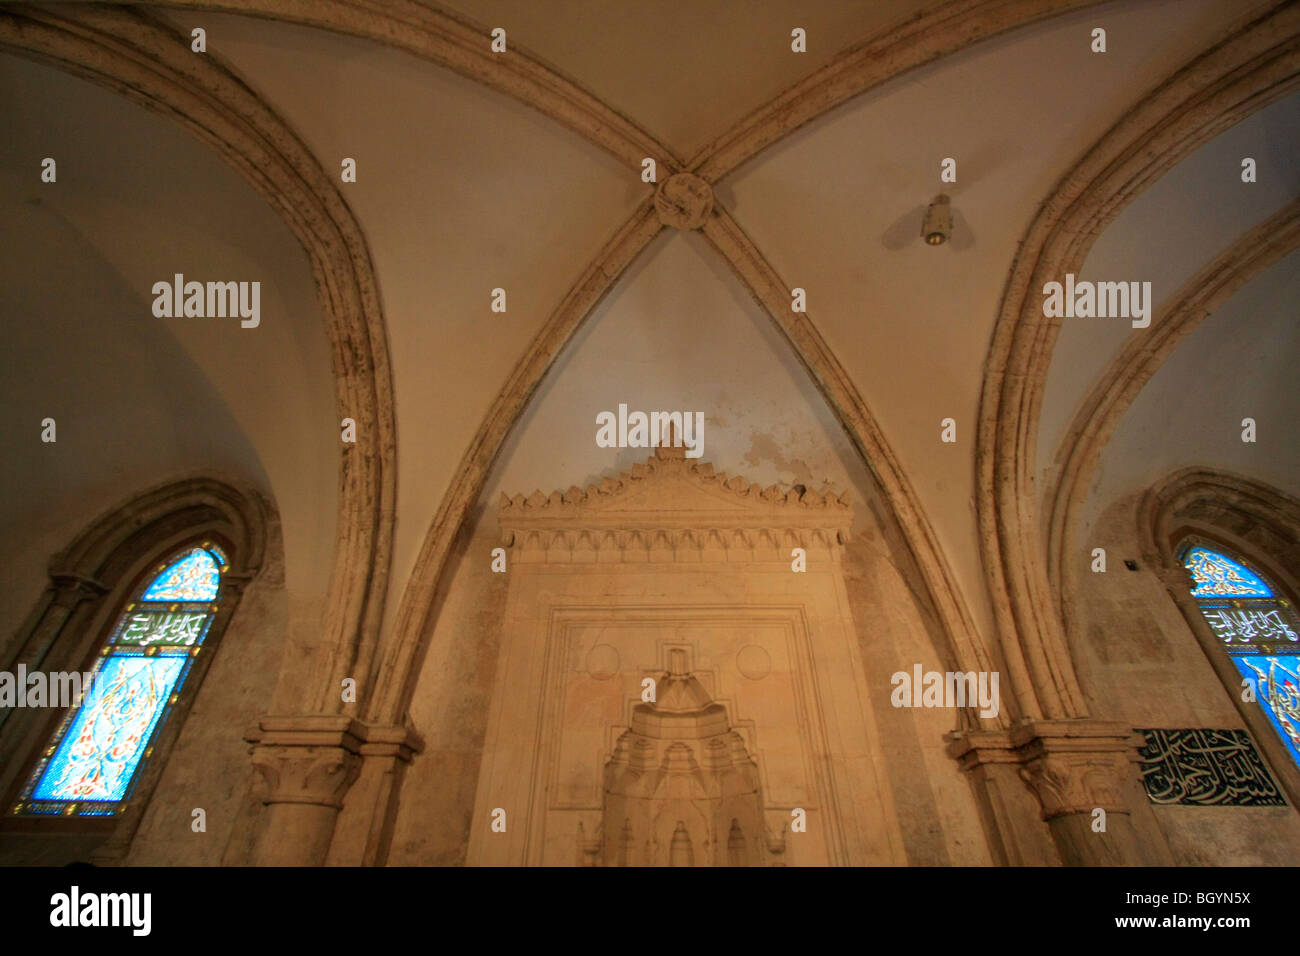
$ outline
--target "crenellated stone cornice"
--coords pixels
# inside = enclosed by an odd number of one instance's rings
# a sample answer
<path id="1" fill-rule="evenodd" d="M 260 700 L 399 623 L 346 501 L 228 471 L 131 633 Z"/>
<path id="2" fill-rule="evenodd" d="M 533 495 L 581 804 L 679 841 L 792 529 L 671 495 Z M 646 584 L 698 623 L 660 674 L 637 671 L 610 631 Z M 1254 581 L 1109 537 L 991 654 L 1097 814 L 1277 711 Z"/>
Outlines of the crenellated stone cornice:
<path id="1" fill-rule="evenodd" d="M 580 561 L 790 561 L 790 548 L 821 549 L 837 555 L 848 538 L 854 512 L 845 495 L 827 483 L 821 490 L 775 484 L 764 488 L 741 476 L 716 472 L 710 463 L 663 455 L 635 465 L 628 471 L 582 489 L 575 486 L 564 492 L 501 495 L 498 515 L 505 542 L 516 549 L 517 559 L 554 562 Z"/>

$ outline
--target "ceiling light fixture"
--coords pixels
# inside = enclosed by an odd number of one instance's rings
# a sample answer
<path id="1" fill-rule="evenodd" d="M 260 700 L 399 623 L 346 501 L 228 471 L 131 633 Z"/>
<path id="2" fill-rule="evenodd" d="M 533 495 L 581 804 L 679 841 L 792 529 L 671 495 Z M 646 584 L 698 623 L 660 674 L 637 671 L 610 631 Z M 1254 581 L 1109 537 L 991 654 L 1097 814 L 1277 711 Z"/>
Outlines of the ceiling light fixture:
<path id="1" fill-rule="evenodd" d="M 951 237 L 952 227 L 952 215 L 949 197 L 945 194 L 940 194 L 931 203 L 927 209 L 923 222 L 921 233 L 927 244 L 934 246 L 943 244 Z"/>

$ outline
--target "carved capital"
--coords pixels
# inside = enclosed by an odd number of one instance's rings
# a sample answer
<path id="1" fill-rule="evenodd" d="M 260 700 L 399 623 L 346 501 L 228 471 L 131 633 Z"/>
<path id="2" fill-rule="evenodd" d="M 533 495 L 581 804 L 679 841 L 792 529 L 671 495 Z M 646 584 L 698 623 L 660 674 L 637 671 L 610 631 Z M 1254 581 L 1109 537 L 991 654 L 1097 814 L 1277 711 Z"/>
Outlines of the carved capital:
<path id="1" fill-rule="evenodd" d="M 298 803 L 340 808 L 344 795 L 360 773 L 363 758 L 373 756 L 387 757 L 406 762 L 424 746 L 418 735 L 406 728 L 369 726 L 345 715 L 266 716 L 244 737 L 253 743 L 252 762 L 264 785 L 263 803 Z"/>
<path id="2" fill-rule="evenodd" d="M 713 192 L 709 183 L 697 176 L 684 172 L 673 175 L 660 184 L 655 195 L 655 208 L 660 220 L 664 225 L 683 231 L 698 229 L 705 223 L 713 205 Z"/>
<path id="3" fill-rule="evenodd" d="M 1182 598 L 1190 598 L 1191 592 L 1197 585 L 1190 571 L 1184 565 L 1176 562 L 1166 565 L 1155 561 L 1154 565 L 1157 578 L 1176 601 Z"/>
<path id="4" fill-rule="evenodd" d="M 253 750 L 252 763 L 263 781 L 263 803 L 296 803 L 341 808 L 343 796 L 359 774 L 362 758 L 340 747 L 310 747 L 258 746 Z"/>
<path id="5" fill-rule="evenodd" d="M 54 594 L 52 604 L 70 610 L 83 601 L 101 596 L 108 591 L 108 587 L 96 579 L 70 572 L 51 572 L 51 578 Z"/>
<path id="6" fill-rule="evenodd" d="M 221 580 L 222 598 L 231 597 L 241 595 L 245 589 L 256 577 L 257 569 L 242 573 L 230 571 L 223 574 Z"/>
<path id="7" fill-rule="evenodd" d="M 1089 814 L 1098 807 L 1110 813 L 1129 813 L 1123 792 L 1143 742 L 1141 736 L 1122 723 L 1088 720 L 1058 720 L 1021 723 L 1008 731 L 950 734 L 948 752 L 968 771 L 985 764 L 1018 764 L 1018 774 L 1037 798 L 1044 821 L 1066 814 Z"/>
<path id="8" fill-rule="evenodd" d="M 360 748 L 362 737 L 359 723 L 346 715 L 264 716 L 256 727 L 244 736 L 254 744 L 252 762 L 264 785 L 263 803 L 298 803 L 340 808 L 343 796 L 360 771 Z"/>
<path id="9" fill-rule="evenodd" d="M 1043 819 L 1048 820 L 1064 814 L 1090 814 L 1095 808 L 1102 808 L 1108 813 L 1129 813 L 1123 799 L 1124 776 L 1127 770 L 1127 758 L 1121 754 L 1044 754 L 1021 767 L 1019 773 L 1039 801 Z"/>

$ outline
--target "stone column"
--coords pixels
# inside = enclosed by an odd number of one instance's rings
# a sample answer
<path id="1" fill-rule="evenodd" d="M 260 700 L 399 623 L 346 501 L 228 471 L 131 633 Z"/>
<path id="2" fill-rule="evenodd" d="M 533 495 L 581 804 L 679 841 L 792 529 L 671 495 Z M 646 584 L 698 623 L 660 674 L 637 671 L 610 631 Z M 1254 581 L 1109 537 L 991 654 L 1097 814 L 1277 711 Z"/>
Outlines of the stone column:
<path id="1" fill-rule="evenodd" d="M 27 636 L 18 647 L 10 646 L 14 666 L 21 663 L 32 669 L 39 667 L 71 617 L 84 602 L 100 599 L 108 590 L 106 586 L 94 579 L 72 573 L 52 572 L 51 581 L 39 606 L 28 619 L 21 632 Z"/>
<path id="2" fill-rule="evenodd" d="M 13 655 L 11 660 L 5 662 L 5 669 L 15 671 L 20 663 L 30 671 L 40 669 L 50 651 L 74 615 L 83 612 L 83 605 L 93 612 L 95 604 L 107 591 L 106 586 L 94 579 L 71 573 L 51 572 L 51 581 L 41 601 L 18 634 L 19 645 L 8 645 L 5 652 Z M 22 738 L 40 717 L 40 711 L 25 711 L 14 708 L 2 708 L 0 712 L 0 727 L 4 727 L 11 715 L 19 714 L 13 725 L 5 729 L 20 747 Z M 74 647 L 62 652 L 56 669 L 69 670 L 80 664 Z M 15 755 L 6 748 L 0 748 L 4 764 L 12 763 Z M 0 773 L 0 789 L 7 788 L 10 781 L 8 775 Z"/>
<path id="3" fill-rule="evenodd" d="M 969 775 L 994 863 L 1000 865 L 1027 866 L 1055 865 L 1061 862 L 1050 828 L 1042 819 L 1038 803 L 1019 775 L 1020 757 L 1008 731 L 961 731 L 947 735 L 948 752 Z"/>
<path id="4" fill-rule="evenodd" d="M 356 720 L 344 715 L 265 716 L 246 738 L 254 743 L 252 762 L 264 786 L 260 799 L 266 808 L 250 863 L 257 865 L 322 865 L 326 859 L 343 798 L 361 769 L 360 749 L 365 733 Z"/>
<path id="5" fill-rule="evenodd" d="M 362 762 L 357 781 L 352 785 L 334 830 L 334 836 L 326 861 L 330 865 L 381 865 L 386 861 L 404 774 L 414 755 L 423 749 L 423 740 L 410 728 L 361 725 L 365 735 L 360 751 Z"/>
<path id="6" fill-rule="evenodd" d="M 1026 817 L 1026 802 L 1008 786 L 1012 768 L 1036 800 L 1038 821 L 1045 823 L 1058 860 L 1068 865 L 1134 865 L 1149 862 L 1134 831 L 1129 801 L 1135 798 L 1136 760 L 1143 739 L 1122 723 L 1085 719 L 1028 721 L 1006 731 L 949 734 L 949 752 L 973 775 L 987 822 L 991 823 L 1005 861 L 1013 865 L 1049 863 L 1041 832 Z"/>
<path id="7" fill-rule="evenodd" d="M 249 862 L 254 865 L 372 865 L 383 861 L 391 832 L 392 816 L 405 767 L 423 746 L 417 735 L 405 728 L 372 726 L 345 715 L 265 716 L 246 738 L 254 743 L 252 762 L 263 784 L 259 798 L 266 808 Z"/>

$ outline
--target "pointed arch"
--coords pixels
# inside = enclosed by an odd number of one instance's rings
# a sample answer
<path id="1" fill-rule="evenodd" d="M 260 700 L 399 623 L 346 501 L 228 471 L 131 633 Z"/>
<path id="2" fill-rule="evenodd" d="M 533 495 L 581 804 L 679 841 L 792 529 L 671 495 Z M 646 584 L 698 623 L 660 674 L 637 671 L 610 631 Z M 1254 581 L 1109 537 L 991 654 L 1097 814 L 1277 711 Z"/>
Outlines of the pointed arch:
<path id="1" fill-rule="evenodd" d="M 904 543 L 921 574 L 927 594 L 943 627 L 940 649 L 953 670 L 991 671 L 998 669 L 991 654 L 976 631 L 968 609 L 932 529 L 899 459 L 893 452 L 864 399 L 806 313 L 795 313 L 790 310 L 789 287 L 781 278 L 734 219 L 719 207 L 702 228 L 706 238 L 777 325 L 817 386 L 879 484 Z M 996 719 L 999 726 L 1008 726 L 1016 712 L 1015 701 L 1009 700 Z M 979 725 L 973 709 L 967 715 L 974 725 Z"/>
<path id="2" fill-rule="evenodd" d="M 1060 319 L 1045 319 L 1037 291 L 1049 280 L 1080 269 L 1097 235 L 1137 195 L 1199 146 L 1300 85 L 1300 6 L 1281 1 L 1259 14 L 1162 83 L 1108 131 L 1062 179 L 1041 206 L 1022 241 L 1004 291 L 985 366 L 981 395 L 976 465 L 978 521 L 988 585 L 1000 641 L 1017 697 L 1033 717 L 1064 718 L 1084 716 L 1086 707 L 1048 581 L 1045 540 L 1039 528 L 1039 500 L 1033 475 L 1039 411 Z"/>
<path id="3" fill-rule="evenodd" d="M 393 392 L 386 329 L 367 243 L 358 223 L 329 175 L 286 123 L 212 54 L 195 57 L 186 38 L 160 22 L 132 10 L 88 6 L 72 8 L 0 8 L 0 48 L 92 81 L 178 123 L 235 168 L 283 218 L 303 246 L 311 262 L 331 350 L 338 415 L 356 420 L 357 443 L 340 445 L 338 540 L 322 629 L 334 656 L 325 666 L 336 675 L 368 673 L 386 596 L 394 523 L 396 456 Z M 343 706 L 330 690 L 339 681 L 309 680 L 304 708 L 330 713 Z"/>
<path id="4" fill-rule="evenodd" d="M 1300 247 L 1300 201 L 1295 201 L 1244 234 L 1189 281 L 1172 297 L 1170 306 L 1153 318 L 1149 335 L 1129 338 L 1094 384 L 1063 437 L 1055 458 L 1059 479 L 1047 490 L 1044 501 L 1050 502 L 1050 524 L 1048 530 L 1048 571 L 1060 607 L 1064 597 L 1061 568 L 1074 546 L 1073 534 L 1078 522 L 1076 515 L 1103 451 L 1134 400 L 1174 352 L 1182 340 L 1257 275 Z"/>
<path id="5" fill-rule="evenodd" d="M 963 0 L 940 4 L 905 18 L 848 47 L 828 63 L 752 111 L 685 162 L 647 132 L 578 83 L 545 65 L 541 59 L 512 42 L 507 56 L 490 53 L 487 29 L 464 15 L 410 0 L 265 0 L 145 0 L 152 4 L 244 14 L 311 26 L 383 43 L 437 64 L 510 97 L 555 120 L 635 170 L 647 156 L 670 173 L 687 169 L 713 184 L 764 149 L 844 103 L 904 73 L 979 42 L 1051 17 L 1100 4 L 1104 0 Z"/>
<path id="6" fill-rule="evenodd" d="M 1147 492 L 1139 506 L 1137 533 L 1146 563 L 1153 567 L 1213 666 L 1292 805 L 1300 805 L 1300 768 L 1258 701 L 1242 699 L 1242 673 L 1204 616 L 1200 601 L 1192 594 L 1196 583 L 1182 559 L 1189 545 L 1204 545 L 1243 563 L 1294 609 L 1300 599 L 1300 500 L 1264 483 L 1226 472 L 1190 467 L 1174 473 Z"/>
<path id="7" fill-rule="evenodd" d="M 78 712 L 4 708 L 0 749 L 0 791 L 5 799 L 4 828 L 20 843 L 24 832 L 47 837 L 52 828 L 72 839 L 67 851 L 109 862 L 125 856 L 197 692 L 244 591 L 262 567 L 274 518 L 270 505 L 255 490 L 201 475 L 157 486 L 102 514 L 50 561 L 50 583 L 1 660 L 5 671 L 85 672 L 89 661 L 113 662 L 110 651 L 133 606 L 174 560 L 197 549 L 223 561 L 213 588 L 188 596 L 213 600 L 166 601 L 158 606 L 202 617 L 195 631 L 152 643 L 176 645 L 167 652 L 183 671 L 165 674 L 177 698 L 163 702 L 168 712 L 156 730 L 151 724 L 147 743 L 153 754 L 120 784 L 110 801 L 87 816 L 15 816 L 18 805 L 51 796 L 35 788 L 47 742 L 58 743 L 60 732 Z"/>

